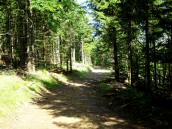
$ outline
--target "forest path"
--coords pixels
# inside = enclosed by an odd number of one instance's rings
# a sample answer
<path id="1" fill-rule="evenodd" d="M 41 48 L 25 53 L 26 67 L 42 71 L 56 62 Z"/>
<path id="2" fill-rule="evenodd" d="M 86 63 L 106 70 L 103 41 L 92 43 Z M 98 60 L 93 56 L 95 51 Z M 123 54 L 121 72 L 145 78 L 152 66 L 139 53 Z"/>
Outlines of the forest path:
<path id="1" fill-rule="evenodd" d="M 105 70 L 101 70 L 95 69 L 85 80 L 76 80 L 72 82 L 69 82 L 63 86 L 59 87 L 51 92 L 46 94 L 40 99 L 37 102 L 25 104 L 21 107 L 16 116 L 12 121 L 5 126 L 5 122 L 3 129 L 142 129 L 142 128 L 129 123 L 124 119 L 120 118 L 119 116 L 113 115 L 109 109 L 103 104 L 102 98 L 96 91 L 95 85 L 97 81 L 101 79 L 109 72 Z"/>

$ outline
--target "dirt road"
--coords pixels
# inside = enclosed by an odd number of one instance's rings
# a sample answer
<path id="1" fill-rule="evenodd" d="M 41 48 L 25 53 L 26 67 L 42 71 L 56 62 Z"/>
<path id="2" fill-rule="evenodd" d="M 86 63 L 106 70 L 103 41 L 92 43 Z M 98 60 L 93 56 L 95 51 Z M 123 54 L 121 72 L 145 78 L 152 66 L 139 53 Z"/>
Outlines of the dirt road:
<path id="1" fill-rule="evenodd" d="M 33 103 L 28 103 L 23 105 L 18 112 L 14 119 L 7 124 L 4 123 L 4 127 L 1 129 L 143 129 L 141 128 L 129 123 L 124 119 L 114 115 L 111 112 L 104 104 L 100 95 L 96 91 L 95 84 L 96 86 L 96 81 L 100 79 L 106 75 L 109 71 L 101 70 L 93 70 L 89 77 L 84 80 L 76 80 L 72 82 L 69 82 L 58 88 L 53 90 L 49 93 L 45 94 L 37 101 Z"/>

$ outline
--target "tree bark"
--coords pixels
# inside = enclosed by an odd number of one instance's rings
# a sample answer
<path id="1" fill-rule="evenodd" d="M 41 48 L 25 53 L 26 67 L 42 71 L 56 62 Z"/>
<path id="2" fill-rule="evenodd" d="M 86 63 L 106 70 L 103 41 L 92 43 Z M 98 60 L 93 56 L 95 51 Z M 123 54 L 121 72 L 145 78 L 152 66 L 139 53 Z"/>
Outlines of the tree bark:
<path id="1" fill-rule="evenodd" d="M 6 33 L 7 31 L 6 37 L 5 48 L 4 49 L 8 50 L 3 54 L 8 54 L 10 58 L 10 64 L 8 65 L 12 66 L 13 58 L 13 51 L 12 36 L 12 20 L 11 7 L 9 6 L 11 6 L 8 0 L 6 2 L 5 11 L 6 9 Z"/>
<path id="2" fill-rule="evenodd" d="M 27 68 L 28 56 L 28 38 L 30 38 L 28 34 L 28 28 L 29 30 L 28 22 L 29 18 L 28 17 L 29 15 L 28 14 L 30 10 L 29 11 L 30 1 L 26 0 L 20 1 L 22 0 L 17 0 L 18 5 L 20 10 L 20 13 L 18 15 L 18 35 L 19 49 L 20 67 L 21 68 L 25 69 Z"/>
<path id="3" fill-rule="evenodd" d="M 85 64 L 85 60 L 84 47 L 84 43 L 85 42 L 81 41 L 81 59 L 83 64 Z"/>
<path id="4" fill-rule="evenodd" d="M 148 0 L 146 2 L 146 7 L 145 14 L 146 12 L 145 16 L 146 14 L 145 19 L 145 35 L 146 41 L 145 56 L 145 86 L 146 90 L 150 90 L 150 85 L 151 81 L 150 76 L 150 57 L 149 53 L 150 55 L 149 48 L 149 20 L 148 22 L 149 18 L 149 15 L 148 17 L 149 13 L 149 9 Z"/>
<path id="5" fill-rule="evenodd" d="M 154 62 L 153 60 L 154 67 L 153 65 L 154 69 L 154 86 L 157 87 L 157 63 L 155 59 L 156 59 L 156 55 L 155 57 L 156 53 L 156 49 L 155 42 L 156 41 L 152 40 L 153 46 L 153 52 Z"/>
<path id="6" fill-rule="evenodd" d="M 114 57 L 113 55 L 114 59 L 114 63 L 115 77 L 116 81 L 119 81 L 119 67 L 118 58 L 118 54 L 117 41 L 116 32 L 116 28 L 114 27 L 112 27 L 112 31 L 113 37 L 112 41 L 113 47 L 113 53 Z"/>
<path id="7" fill-rule="evenodd" d="M 127 34 L 128 32 L 127 36 L 129 36 L 127 38 L 128 42 L 127 40 L 128 44 L 128 81 L 130 85 L 133 85 L 134 78 L 133 75 L 133 64 L 132 49 L 132 43 L 131 45 L 132 39 L 132 29 L 131 31 L 132 27 L 131 29 L 132 26 L 130 18 L 129 17 L 128 29 Z"/>
<path id="8" fill-rule="evenodd" d="M 69 69 L 69 61 L 67 57 L 66 62 L 66 70 L 68 73 Z"/>
<path id="9" fill-rule="evenodd" d="M 75 63 L 76 61 L 76 46 L 74 42 L 72 52 L 72 62 Z"/>
<path id="10" fill-rule="evenodd" d="M 59 50 L 60 56 L 59 54 L 60 58 L 60 68 L 62 69 L 63 62 L 62 53 L 62 39 L 60 35 L 59 38 Z"/>
<path id="11" fill-rule="evenodd" d="M 28 46 L 27 52 L 28 56 L 27 65 L 27 70 L 30 72 L 35 72 L 35 49 L 34 47 L 35 39 L 34 35 L 37 35 L 36 34 L 36 33 L 34 34 L 34 29 L 35 29 L 34 26 L 34 21 L 36 20 L 33 20 L 34 16 L 33 18 L 33 14 L 31 10 L 29 9 L 30 5 L 30 1 L 28 0 L 27 3 L 27 12 L 26 10 L 27 18 L 27 29 L 28 27 L 27 32 L 27 36 L 28 40 L 26 41 L 28 41 L 27 48 Z"/>
<path id="12" fill-rule="evenodd" d="M 72 48 L 70 46 L 69 51 L 69 56 L 70 66 L 70 70 L 69 70 L 71 73 L 72 69 L 72 62 L 73 64 L 72 59 Z"/>
<path id="13" fill-rule="evenodd" d="M 169 70 L 168 68 L 169 74 L 169 82 L 170 88 L 172 91 L 172 65 L 171 60 L 169 63 Z M 171 23 L 170 30 L 170 39 L 171 39 L 169 43 L 169 55 L 171 58 L 170 59 L 172 58 L 172 25 Z"/>

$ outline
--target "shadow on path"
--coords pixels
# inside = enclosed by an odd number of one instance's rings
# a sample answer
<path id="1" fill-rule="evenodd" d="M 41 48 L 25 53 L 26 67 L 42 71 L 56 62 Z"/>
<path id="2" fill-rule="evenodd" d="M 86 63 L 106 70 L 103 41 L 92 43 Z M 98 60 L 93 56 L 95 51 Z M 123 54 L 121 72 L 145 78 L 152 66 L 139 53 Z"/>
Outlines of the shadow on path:
<path id="1" fill-rule="evenodd" d="M 118 116 L 112 114 L 110 110 L 104 104 L 102 97 L 96 92 L 96 87 L 95 89 L 96 81 L 97 81 L 107 74 L 105 71 L 96 70 L 91 73 L 90 74 L 87 79 L 80 81 L 82 80 L 71 82 L 54 90 L 51 90 L 51 93 L 48 93 L 44 95 L 41 99 L 37 101 L 37 103 L 41 109 L 48 110 L 53 117 L 53 119 L 52 123 L 58 127 L 56 128 L 73 129 L 126 129 L 143 129 L 143 128 L 130 123 L 123 119 Z"/>

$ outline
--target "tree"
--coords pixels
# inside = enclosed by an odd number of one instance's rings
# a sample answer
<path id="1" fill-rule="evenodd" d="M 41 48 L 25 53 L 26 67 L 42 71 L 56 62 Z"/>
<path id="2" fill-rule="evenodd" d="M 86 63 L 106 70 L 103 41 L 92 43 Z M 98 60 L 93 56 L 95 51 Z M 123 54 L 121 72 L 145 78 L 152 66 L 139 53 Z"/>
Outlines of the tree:
<path id="1" fill-rule="evenodd" d="M 166 93 L 170 83 L 171 86 L 171 55 L 171 29 L 171 1 L 165 0 L 167 1 L 155 0 L 157 1 L 149 0 L 133 0 L 135 1 L 127 0 L 111 0 L 107 1 L 103 0 L 98 1 L 96 0 L 90 0 L 90 4 L 89 4 L 93 11 L 95 18 L 95 27 L 97 30 L 96 37 L 100 45 L 96 45 L 97 48 L 93 49 L 93 53 L 97 55 L 100 54 L 97 58 L 92 58 L 100 62 L 98 58 L 103 57 L 109 56 L 109 54 L 116 55 L 114 60 L 118 59 L 118 64 L 112 65 L 112 62 L 109 62 L 109 66 L 118 66 L 120 73 L 118 78 L 125 78 L 126 80 L 126 75 L 128 75 L 128 81 L 130 85 L 134 86 L 139 87 L 144 84 L 144 89 L 148 92 L 152 94 L 161 94 L 162 97 Z M 112 46 L 107 44 L 115 43 L 112 41 L 116 41 L 117 49 L 113 49 L 116 50 L 112 52 Z M 102 46 L 102 41 L 104 45 L 110 49 L 102 48 L 101 50 L 99 46 Z M 118 70 L 115 70 L 117 74 Z M 116 32 L 116 35 L 113 33 Z M 140 84 L 141 81 L 143 84 Z"/>

